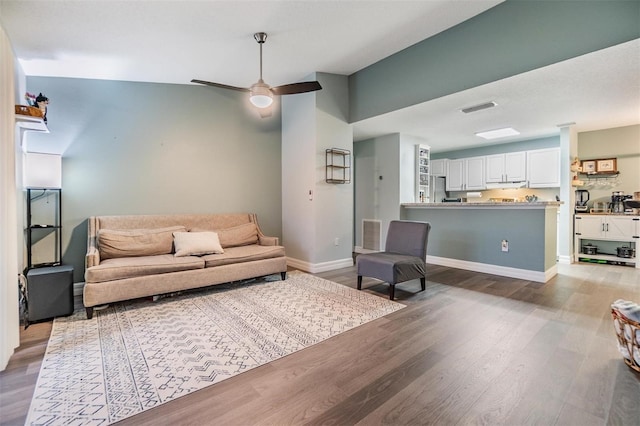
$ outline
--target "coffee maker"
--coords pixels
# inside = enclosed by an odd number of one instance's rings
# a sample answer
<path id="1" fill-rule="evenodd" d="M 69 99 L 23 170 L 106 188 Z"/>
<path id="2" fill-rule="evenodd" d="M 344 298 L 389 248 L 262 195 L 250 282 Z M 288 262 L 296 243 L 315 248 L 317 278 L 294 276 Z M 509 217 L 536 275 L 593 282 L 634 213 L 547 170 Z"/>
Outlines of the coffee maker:
<path id="1" fill-rule="evenodd" d="M 583 213 L 588 212 L 587 201 L 588 203 L 589 197 L 589 192 L 586 190 L 576 190 L 575 193 L 576 201 L 575 208 L 575 212 L 578 213 Z"/>
<path id="2" fill-rule="evenodd" d="M 624 201 L 633 197 L 630 195 L 626 195 L 621 191 L 616 191 L 612 193 L 611 202 L 611 209 L 612 213 L 617 214 L 621 214 L 625 213 L 625 208 Z"/>

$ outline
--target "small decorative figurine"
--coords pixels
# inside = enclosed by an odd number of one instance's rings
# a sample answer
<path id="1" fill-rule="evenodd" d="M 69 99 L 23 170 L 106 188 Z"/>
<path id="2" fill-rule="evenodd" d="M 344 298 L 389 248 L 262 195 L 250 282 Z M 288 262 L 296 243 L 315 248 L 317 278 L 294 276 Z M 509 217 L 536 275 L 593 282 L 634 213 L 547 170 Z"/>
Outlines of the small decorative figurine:
<path id="1" fill-rule="evenodd" d="M 44 122 L 47 123 L 47 106 L 49 102 L 49 99 L 41 93 L 39 93 L 39 94 L 36 98 L 36 104 L 38 108 L 42 111 L 43 115 Z"/>

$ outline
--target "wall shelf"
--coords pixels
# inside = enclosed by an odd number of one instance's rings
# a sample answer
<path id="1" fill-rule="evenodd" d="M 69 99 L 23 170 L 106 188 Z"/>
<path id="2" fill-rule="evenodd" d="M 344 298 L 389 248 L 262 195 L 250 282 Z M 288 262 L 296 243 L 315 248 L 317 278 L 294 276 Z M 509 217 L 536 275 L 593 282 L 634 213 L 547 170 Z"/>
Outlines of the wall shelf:
<path id="1" fill-rule="evenodd" d="M 346 184 L 351 182 L 351 152 L 347 150 L 335 148 L 326 149 L 325 154 L 325 183 L 342 184 Z"/>
<path id="2" fill-rule="evenodd" d="M 49 133 L 49 130 L 43 118 L 31 116 L 16 114 L 15 117 L 16 125 L 20 128 L 29 131 L 34 131 L 46 133 Z"/>

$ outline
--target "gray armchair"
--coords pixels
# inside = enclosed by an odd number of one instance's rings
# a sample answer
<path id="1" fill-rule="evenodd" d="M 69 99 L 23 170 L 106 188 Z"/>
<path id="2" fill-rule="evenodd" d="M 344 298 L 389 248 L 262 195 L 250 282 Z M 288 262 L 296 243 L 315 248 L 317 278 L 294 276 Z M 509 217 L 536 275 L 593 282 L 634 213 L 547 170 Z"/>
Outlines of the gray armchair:
<path id="1" fill-rule="evenodd" d="M 429 222 L 401 221 L 390 221 L 384 252 L 361 254 L 356 257 L 357 273 L 357 289 L 361 290 L 363 276 L 372 277 L 389 283 L 390 287 L 389 297 L 392 301 L 394 297 L 395 284 L 415 279 L 420 279 L 422 290 L 426 290 L 426 258 L 428 237 L 431 226 Z"/>

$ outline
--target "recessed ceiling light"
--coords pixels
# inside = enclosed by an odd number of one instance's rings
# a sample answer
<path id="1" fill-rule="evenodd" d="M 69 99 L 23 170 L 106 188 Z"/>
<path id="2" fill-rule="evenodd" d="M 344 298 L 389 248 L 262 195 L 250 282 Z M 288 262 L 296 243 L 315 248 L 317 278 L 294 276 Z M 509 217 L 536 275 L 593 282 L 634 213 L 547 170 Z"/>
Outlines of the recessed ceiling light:
<path id="1" fill-rule="evenodd" d="M 519 135 L 521 133 L 516 130 L 510 127 L 504 128 L 487 131 L 474 133 L 478 136 L 488 140 L 511 136 Z"/>
<path id="2" fill-rule="evenodd" d="M 460 111 L 464 113 L 470 113 L 490 108 L 494 107 L 498 104 L 494 101 L 490 101 L 485 103 L 465 108 L 461 109 Z"/>

